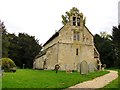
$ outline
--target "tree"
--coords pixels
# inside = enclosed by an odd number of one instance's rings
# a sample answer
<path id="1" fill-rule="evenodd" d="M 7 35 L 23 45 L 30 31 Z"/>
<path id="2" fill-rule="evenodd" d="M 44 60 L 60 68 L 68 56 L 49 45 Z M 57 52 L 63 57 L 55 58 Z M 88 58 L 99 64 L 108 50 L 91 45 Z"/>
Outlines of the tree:
<path id="1" fill-rule="evenodd" d="M 40 44 L 39 46 L 39 41 L 37 39 L 36 40 L 34 36 L 31 36 L 27 34 L 23 33 L 19 33 L 19 35 L 17 36 L 13 33 L 11 34 L 7 32 L 5 27 L 4 23 L 0 21 L 0 38 L 1 36 L 0 41 L 1 39 L 2 43 L 0 43 L 1 47 L 0 45 L 0 49 L 2 52 L 2 57 L 7 58 L 9 57 L 10 58 L 14 61 L 17 66 L 22 68 L 24 63 L 26 67 L 31 68 L 32 68 L 33 64 L 33 61 L 35 57 L 40 51 L 42 47 L 41 46 Z"/>
<path id="2" fill-rule="evenodd" d="M 22 63 L 20 59 L 21 58 L 19 54 L 20 50 L 20 48 L 18 44 L 18 37 L 14 34 L 10 34 L 9 32 L 8 37 L 10 44 L 8 48 L 9 48 L 9 53 L 8 51 L 9 58 L 11 58 L 15 63 L 19 68 Z"/>
<path id="3" fill-rule="evenodd" d="M 31 36 L 27 34 L 23 33 L 19 33 L 18 37 L 13 34 L 9 34 L 10 47 L 8 48 L 10 49 L 9 53 L 9 57 L 15 61 L 16 65 L 22 68 L 24 63 L 25 65 L 25 67 L 32 68 L 33 64 L 33 61 L 36 55 L 40 52 L 41 48 L 41 47 L 38 42 L 38 40 L 36 40 L 34 36 Z"/>
<path id="4" fill-rule="evenodd" d="M 74 15 L 75 13 L 79 13 L 79 10 L 75 7 L 74 6 L 71 10 L 66 12 L 65 15 L 60 16 L 62 17 L 62 24 L 64 25 L 70 21 L 70 16 Z"/>
<path id="5" fill-rule="evenodd" d="M 114 26 L 112 30 L 113 44 L 114 42 L 115 50 L 114 48 L 116 56 L 117 57 L 114 63 L 115 66 L 119 68 L 120 68 L 120 25 L 117 26 L 119 27 Z"/>
<path id="6" fill-rule="evenodd" d="M 7 34 L 8 34 L 5 27 L 4 22 L 1 22 L 0 20 L 0 33 L 1 35 L 0 36 L 3 38 L 0 38 L 0 39 L 2 43 L 3 44 L 0 44 L 1 45 L 3 46 L 0 46 L 0 48 L 3 48 L 1 49 L 0 49 L 2 52 L 2 57 L 8 57 L 8 53 L 9 49 L 8 48 L 10 44 L 8 40 L 8 38 Z"/>
<path id="7" fill-rule="evenodd" d="M 102 32 L 101 31 L 100 35 L 96 34 L 94 38 L 95 45 L 97 49 L 100 54 L 100 59 L 102 63 L 102 64 L 106 64 L 107 66 L 107 68 L 113 67 L 114 60 L 116 59 L 115 52 L 114 53 L 114 48 L 112 40 L 112 36 L 107 34 L 108 33 Z"/>
<path id="8" fill-rule="evenodd" d="M 0 19 L 0 33 L 5 34 L 7 33 L 6 30 L 4 23 L 3 21 L 2 23 Z"/>
<path id="9" fill-rule="evenodd" d="M 19 33 L 17 37 L 14 33 L 12 34 L 8 33 L 7 36 L 9 43 L 10 44 L 9 47 L 5 47 L 9 50 L 8 52 L 8 56 L 6 56 L 10 58 L 15 62 L 16 66 L 17 66 L 21 68 L 23 67 L 23 64 L 25 64 L 25 67 L 30 68 L 32 68 L 33 64 L 33 61 L 36 55 L 40 52 L 41 48 L 41 45 L 39 45 L 38 40 L 36 40 L 34 36 L 31 36 L 27 34 L 23 33 Z"/>

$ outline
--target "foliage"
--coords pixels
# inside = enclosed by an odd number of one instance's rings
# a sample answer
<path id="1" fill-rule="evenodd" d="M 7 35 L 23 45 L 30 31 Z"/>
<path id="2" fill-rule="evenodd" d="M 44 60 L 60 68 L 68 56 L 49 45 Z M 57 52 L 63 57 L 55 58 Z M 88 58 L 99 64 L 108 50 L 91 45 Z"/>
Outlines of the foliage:
<path id="1" fill-rule="evenodd" d="M 96 34 L 94 37 L 94 42 L 97 49 L 100 54 L 100 59 L 102 63 L 102 64 L 106 64 L 107 66 L 107 68 L 113 67 L 114 65 L 114 61 L 116 58 L 113 44 L 112 40 L 112 36 L 107 34 L 108 33 L 103 32 L 102 31 L 100 35 Z"/>
<path id="2" fill-rule="evenodd" d="M 36 38 L 33 36 L 31 36 L 27 34 L 23 33 L 19 33 L 18 37 L 17 35 L 16 37 L 15 34 L 8 34 L 10 43 L 9 50 L 10 50 L 9 53 L 9 57 L 14 60 L 17 66 L 22 68 L 24 63 L 26 65 L 24 66 L 30 68 L 34 67 L 31 65 L 33 65 L 33 61 L 36 55 L 40 52 L 41 48 L 41 47 L 38 42 L 39 41 L 34 39 Z"/>
<path id="3" fill-rule="evenodd" d="M 114 46 L 115 46 L 115 52 L 117 53 L 115 53 L 117 58 L 116 59 L 115 64 L 114 62 L 114 66 L 118 67 L 119 69 L 120 67 L 120 25 L 117 27 L 114 26 L 113 29 L 112 33 Z"/>
<path id="4" fill-rule="evenodd" d="M 33 66 L 33 61 L 36 55 L 40 52 L 41 48 L 41 44 L 40 46 L 39 43 L 37 39 L 34 38 L 36 37 L 23 33 L 19 33 L 17 37 L 14 33 L 11 34 L 6 31 L 5 27 L 3 22 L 0 22 L 0 30 L 2 34 L 2 49 L 0 47 L 0 51 L 1 49 L 2 51 L 2 57 L 6 58 L 7 57 L 11 58 L 16 64 L 18 67 L 22 68 L 24 63 L 25 65 L 25 67 L 28 68 L 32 68 Z"/>
<path id="5" fill-rule="evenodd" d="M 66 12 L 65 15 L 60 16 L 62 17 L 62 24 L 64 25 L 70 21 L 70 16 L 74 14 L 75 13 L 79 13 L 79 10 L 75 7 L 74 6 L 71 10 Z"/>
<path id="6" fill-rule="evenodd" d="M 5 34 L 6 33 L 6 29 L 3 21 L 2 23 L 0 19 L 0 33 Z"/>
<path id="7" fill-rule="evenodd" d="M 105 71 L 102 71 L 89 73 L 88 75 L 80 75 L 79 72 L 74 72 L 70 74 L 69 72 L 69 74 L 64 71 L 58 71 L 58 73 L 55 73 L 55 71 L 43 70 L 38 70 L 22 69 L 18 69 L 16 73 L 4 73 L 4 75 L 2 81 L 3 83 L 2 84 L 3 88 L 66 88 L 79 83 L 85 81 L 90 80 L 94 78 L 105 74 L 109 72 Z"/>
<path id="8" fill-rule="evenodd" d="M 20 48 L 18 44 L 18 37 L 14 34 L 10 34 L 9 32 L 8 37 L 10 44 L 9 48 L 8 46 L 9 52 L 8 53 L 10 58 L 13 60 L 14 60 L 14 61 L 19 68 L 21 64 L 20 58 L 22 57 L 19 57 L 19 55 L 20 49 L 18 48 Z"/>
<path id="9" fill-rule="evenodd" d="M 8 53 L 9 49 L 8 48 L 10 44 L 8 40 L 7 34 L 8 34 L 5 27 L 4 22 L 1 22 L 0 20 L 0 32 L 2 35 L 2 57 L 8 57 Z M 0 48 L 1 48 L 1 47 L 0 46 Z"/>
<path id="10" fill-rule="evenodd" d="M 12 59 L 8 58 L 2 58 L 2 68 L 5 72 L 9 72 L 13 71 L 13 70 L 16 66 Z"/>
<path id="11" fill-rule="evenodd" d="M 107 33 L 104 32 L 100 33 L 101 35 L 96 34 L 94 39 L 95 43 L 95 45 L 97 48 L 100 54 L 100 58 L 102 62 L 103 63 L 107 65 L 107 67 L 113 67 L 120 68 L 120 24 L 118 27 L 114 26 L 112 30 L 112 36 L 107 34 Z"/>

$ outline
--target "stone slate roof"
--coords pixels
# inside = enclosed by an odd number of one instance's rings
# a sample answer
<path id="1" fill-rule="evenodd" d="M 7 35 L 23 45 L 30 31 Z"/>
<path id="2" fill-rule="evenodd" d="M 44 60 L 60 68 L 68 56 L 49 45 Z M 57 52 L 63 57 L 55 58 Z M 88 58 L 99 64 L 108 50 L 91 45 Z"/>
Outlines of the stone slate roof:
<path id="1" fill-rule="evenodd" d="M 55 34 L 54 33 L 50 39 L 48 39 L 48 40 L 43 46 L 47 45 L 47 44 L 58 36 L 59 36 L 60 29 L 61 31 L 64 26 L 61 28 L 60 28 L 59 32 L 58 30 Z"/>
<path id="2" fill-rule="evenodd" d="M 35 58 L 38 58 L 46 54 L 46 50 L 44 50 L 40 52 Z"/>
<path id="3" fill-rule="evenodd" d="M 59 34 L 60 30 L 62 30 L 62 29 L 64 26 L 62 28 L 61 27 L 59 31 L 58 31 L 54 34 L 52 35 L 50 39 L 47 39 L 49 40 L 45 43 L 44 44 L 43 46 L 47 45 L 47 44 L 58 36 L 59 36 Z M 95 37 L 93 35 L 86 26 L 85 27 L 92 36 Z"/>

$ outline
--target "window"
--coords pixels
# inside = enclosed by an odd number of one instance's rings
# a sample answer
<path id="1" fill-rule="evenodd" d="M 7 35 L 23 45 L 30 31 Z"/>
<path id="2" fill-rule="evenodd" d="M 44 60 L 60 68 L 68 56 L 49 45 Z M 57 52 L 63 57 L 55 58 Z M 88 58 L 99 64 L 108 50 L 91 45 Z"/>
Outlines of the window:
<path id="1" fill-rule="evenodd" d="M 74 37 L 73 37 L 75 41 L 76 39 L 76 33 L 74 33 Z"/>
<path id="2" fill-rule="evenodd" d="M 73 24 L 75 27 L 76 23 L 76 17 L 73 17 Z"/>
<path id="3" fill-rule="evenodd" d="M 81 40 L 80 39 L 80 33 L 78 32 L 74 32 L 74 34 L 73 39 L 77 41 Z"/>
<path id="4" fill-rule="evenodd" d="M 78 55 L 78 49 L 76 49 L 76 55 Z"/>
<path id="5" fill-rule="evenodd" d="M 77 41 L 79 41 L 80 40 L 79 33 L 77 33 Z"/>
<path id="6" fill-rule="evenodd" d="M 77 26 L 80 26 L 80 18 L 77 18 Z"/>
<path id="7" fill-rule="evenodd" d="M 80 26 L 80 18 L 73 17 L 73 25 L 76 26 Z"/>

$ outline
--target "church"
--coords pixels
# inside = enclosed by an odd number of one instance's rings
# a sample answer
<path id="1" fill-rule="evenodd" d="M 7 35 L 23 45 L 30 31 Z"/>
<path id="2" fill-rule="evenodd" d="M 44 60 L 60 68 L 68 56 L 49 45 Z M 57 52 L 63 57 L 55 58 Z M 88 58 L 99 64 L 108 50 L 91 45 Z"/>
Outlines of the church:
<path id="1" fill-rule="evenodd" d="M 43 48 L 43 50 L 36 56 L 34 61 L 33 64 L 33 69 L 43 69 L 52 70 L 54 69 L 56 64 L 57 64 L 60 66 L 60 70 L 76 70 L 79 72 L 84 73 L 91 72 L 97 70 L 101 68 L 101 62 L 99 57 L 100 57 L 99 53 L 96 48 L 94 44 L 94 37 L 87 27 L 86 27 L 85 23 L 86 19 L 83 15 L 83 14 L 77 11 L 72 10 L 72 13 L 69 18 L 69 22 L 68 22 L 59 30 L 53 34 L 49 40 L 44 43 Z"/>

